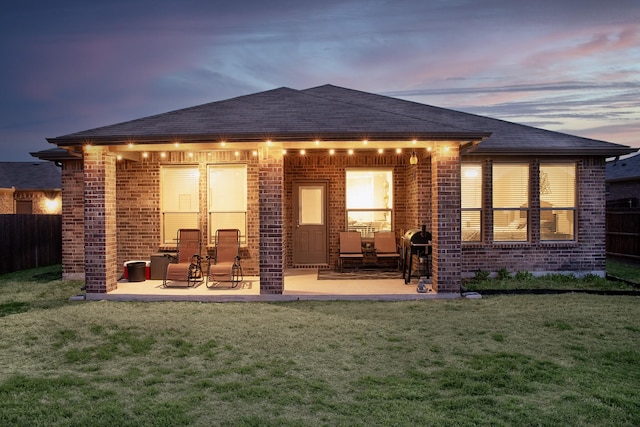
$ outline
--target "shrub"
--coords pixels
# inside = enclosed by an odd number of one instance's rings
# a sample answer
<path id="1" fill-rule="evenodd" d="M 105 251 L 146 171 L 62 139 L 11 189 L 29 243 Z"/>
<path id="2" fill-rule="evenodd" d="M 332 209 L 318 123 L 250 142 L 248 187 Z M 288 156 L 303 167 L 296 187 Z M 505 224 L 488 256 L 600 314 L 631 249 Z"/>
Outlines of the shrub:
<path id="1" fill-rule="evenodd" d="M 527 271 L 518 271 L 515 275 L 515 279 L 519 281 L 528 281 L 533 279 L 534 277 L 532 273 Z"/>
<path id="2" fill-rule="evenodd" d="M 490 276 L 490 272 L 479 269 L 478 269 L 475 274 L 475 275 L 472 280 L 474 282 L 480 282 L 484 281 L 489 280 Z"/>
<path id="3" fill-rule="evenodd" d="M 507 280 L 511 278 L 511 274 L 506 267 L 504 267 L 497 271 L 498 279 L 501 280 Z"/>

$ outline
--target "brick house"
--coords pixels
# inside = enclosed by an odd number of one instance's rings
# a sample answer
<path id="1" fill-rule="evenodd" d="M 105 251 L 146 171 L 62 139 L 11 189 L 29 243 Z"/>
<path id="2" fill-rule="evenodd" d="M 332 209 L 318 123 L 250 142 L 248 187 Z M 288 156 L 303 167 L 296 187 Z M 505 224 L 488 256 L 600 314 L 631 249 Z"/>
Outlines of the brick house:
<path id="1" fill-rule="evenodd" d="M 49 139 L 67 154 L 56 154 L 63 165 L 63 270 L 65 278 L 85 277 L 88 292 L 103 293 L 115 289 L 122 262 L 132 259 L 144 259 L 161 249 L 173 249 L 176 229 L 199 227 L 210 249 L 216 228 L 240 228 L 244 273 L 259 275 L 261 294 L 281 294 L 284 290 L 284 269 L 299 267 L 332 268 L 338 263 L 339 231 L 358 230 L 366 241 L 377 230 L 393 230 L 399 238 L 404 231 L 425 225 L 433 235 L 432 284 L 437 292 L 458 292 L 462 279 L 480 269 L 490 271 L 570 272 L 604 274 L 605 158 L 635 151 L 627 146 L 583 138 L 330 85 L 301 90 L 282 88 L 202 105 Z M 43 151 L 34 156 L 49 159 Z"/>
<path id="2" fill-rule="evenodd" d="M 0 162 L 0 214 L 60 214 L 62 205 L 61 173 L 61 169 L 52 162 Z"/>

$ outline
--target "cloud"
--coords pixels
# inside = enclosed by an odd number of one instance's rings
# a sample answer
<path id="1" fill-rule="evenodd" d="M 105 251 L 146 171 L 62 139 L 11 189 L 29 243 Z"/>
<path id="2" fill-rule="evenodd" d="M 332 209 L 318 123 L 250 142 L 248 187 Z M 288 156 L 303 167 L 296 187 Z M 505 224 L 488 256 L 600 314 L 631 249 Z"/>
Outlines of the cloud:
<path id="1" fill-rule="evenodd" d="M 107 2 L 24 0 L 7 0 L 0 15 L 0 94 L 0 143 L 10 147 L 9 156 L 25 156 L 24 147 L 43 144 L 44 138 L 282 86 L 301 89 L 328 83 L 509 119 L 540 123 L 549 127 L 590 126 L 604 131 L 610 126 L 625 126 L 640 120 L 635 99 L 639 99 L 640 46 L 640 5 L 634 0 L 513 2 L 505 0 L 391 1 L 373 0 L 288 0 L 227 2 L 202 0 L 166 1 L 111 0 Z M 610 130 L 612 136 L 629 134 Z"/>

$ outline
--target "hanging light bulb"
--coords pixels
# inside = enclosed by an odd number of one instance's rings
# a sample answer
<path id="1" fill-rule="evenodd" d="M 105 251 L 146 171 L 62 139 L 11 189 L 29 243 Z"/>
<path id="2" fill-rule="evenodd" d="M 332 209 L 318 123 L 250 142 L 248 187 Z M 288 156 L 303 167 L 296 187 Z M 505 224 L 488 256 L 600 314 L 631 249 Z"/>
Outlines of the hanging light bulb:
<path id="1" fill-rule="evenodd" d="M 409 161 L 411 165 L 416 165 L 418 163 L 418 159 L 414 150 L 412 153 Z"/>

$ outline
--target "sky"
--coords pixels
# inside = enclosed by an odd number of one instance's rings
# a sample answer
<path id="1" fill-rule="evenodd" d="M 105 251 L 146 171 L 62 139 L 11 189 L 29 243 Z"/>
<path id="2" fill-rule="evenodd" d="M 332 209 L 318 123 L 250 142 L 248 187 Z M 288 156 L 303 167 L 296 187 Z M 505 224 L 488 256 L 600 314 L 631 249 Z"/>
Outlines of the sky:
<path id="1" fill-rule="evenodd" d="M 0 161 L 32 161 L 30 153 L 54 147 L 47 138 L 280 87 L 302 89 L 329 84 L 375 93 L 640 148 L 640 0 L 312 0 L 144 0 L 4 0 L 0 15 Z"/>

